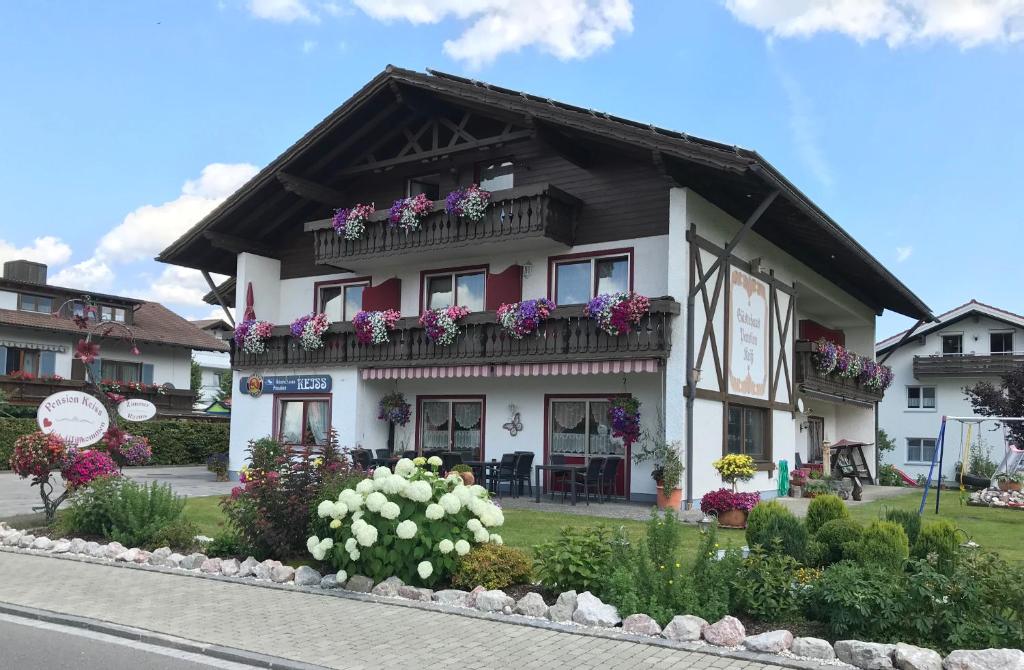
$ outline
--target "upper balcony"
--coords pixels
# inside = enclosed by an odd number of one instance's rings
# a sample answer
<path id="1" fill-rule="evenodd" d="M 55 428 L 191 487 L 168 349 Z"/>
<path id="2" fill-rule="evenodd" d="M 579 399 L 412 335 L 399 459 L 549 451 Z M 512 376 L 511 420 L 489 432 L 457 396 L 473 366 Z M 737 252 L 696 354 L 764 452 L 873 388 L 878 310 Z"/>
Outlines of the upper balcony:
<path id="1" fill-rule="evenodd" d="M 434 201 L 432 212 L 426 215 L 417 231 L 408 233 L 388 225 L 388 209 L 378 210 L 370 217 L 364 236 L 357 240 L 347 240 L 333 231 L 330 219 L 306 223 L 305 230 L 314 232 L 314 263 L 358 271 L 373 267 L 389 260 L 400 262 L 405 257 L 415 254 L 420 259 L 429 261 L 433 257 L 448 259 L 486 254 L 500 247 L 502 254 L 526 250 L 572 246 L 574 239 L 581 201 L 550 184 L 533 184 L 492 193 L 491 201 L 483 218 L 476 222 L 446 213 L 444 200 Z"/>
<path id="2" fill-rule="evenodd" d="M 800 391 L 834 402 L 847 402 L 859 405 L 868 406 L 881 401 L 884 395 L 884 391 L 867 388 L 854 379 L 846 378 L 833 374 L 824 374 L 815 365 L 813 359 L 813 341 L 796 341 L 794 372 L 796 385 Z"/>
<path id="3" fill-rule="evenodd" d="M 612 336 L 598 329 L 595 321 L 582 315 L 581 306 L 557 308 L 536 332 L 521 339 L 515 339 L 504 330 L 493 311 L 472 313 L 459 322 L 461 333 L 453 345 L 440 346 L 428 340 L 416 317 L 402 318 L 392 333 L 390 342 L 378 345 L 366 345 L 358 343 L 351 323 L 334 323 L 329 328 L 323 348 L 311 351 L 303 350 L 290 335 L 288 326 L 275 326 L 266 354 L 251 355 L 236 349 L 234 355 L 234 367 L 318 367 L 334 365 L 355 365 L 361 367 L 433 366 L 446 365 L 483 365 L 495 363 L 517 363 L 566 362 L 651 358 L 666 359 L 671 349 L 671 318 L 680 312 L 680 305 L 670 298 L 651 299 L 650 311 L 630 334 Z"/>
<path id="4" fill-rule="evenodd" d="M 1004 375 L 1024 364 L 1024 351 L 990 354 L 952 354 L 921 356 L 915 356 L 913 360 L 913 373 L 915 378 L 948 376 L 949 377 L 966 377 L 999 376 Z"/>

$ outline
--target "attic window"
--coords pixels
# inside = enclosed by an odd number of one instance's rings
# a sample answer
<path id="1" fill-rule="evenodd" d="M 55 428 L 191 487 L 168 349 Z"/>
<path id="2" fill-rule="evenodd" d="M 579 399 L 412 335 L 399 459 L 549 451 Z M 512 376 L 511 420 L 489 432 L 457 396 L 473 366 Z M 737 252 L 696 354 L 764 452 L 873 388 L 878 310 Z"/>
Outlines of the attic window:
<path id="1" fill-rule="evenodd" d="M 114 321 L 124 323 L 126 320 L 126 310 L 123 308 L 106 305 L 100 306 L 101 321 Z"/>

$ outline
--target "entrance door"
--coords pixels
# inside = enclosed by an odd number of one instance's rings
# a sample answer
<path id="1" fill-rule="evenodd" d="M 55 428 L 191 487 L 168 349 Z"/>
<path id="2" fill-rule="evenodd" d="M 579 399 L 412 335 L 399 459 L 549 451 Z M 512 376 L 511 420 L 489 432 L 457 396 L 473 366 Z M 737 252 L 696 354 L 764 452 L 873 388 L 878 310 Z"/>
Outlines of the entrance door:
<path id="1" fill-rule="evenodd" d="M 610 403 L 605 396 L 598 399 L 550 399 L 549 408 L 548 445 L 549 455 L 562 455 L 568 464 L 587 464 L 592 457 L 603 457 L 616 456 L 622 459 L 616 477 L 614 495 L 622 496 L 626 495 L 626 478 L 630 456 L 621 439 L 612 436 L 610 423 L 607 417 Z"/>
<path id="2" fill-rule="evenodd" d="M 808 451 L 808 462 L 821 462 L 823 458 L 824 424 L 824 418 L 815 416 L 809 416 L 807 420 L 808 424 Z"/>
<path id="3" fill-rule="evenodd" d="M 482 460 L 483 434 L 482 426 L 484 406 L 482 400 L 420 399 L 420 453 L 431 451 L 447 451 L 459 453 L 463 460 Z"/>

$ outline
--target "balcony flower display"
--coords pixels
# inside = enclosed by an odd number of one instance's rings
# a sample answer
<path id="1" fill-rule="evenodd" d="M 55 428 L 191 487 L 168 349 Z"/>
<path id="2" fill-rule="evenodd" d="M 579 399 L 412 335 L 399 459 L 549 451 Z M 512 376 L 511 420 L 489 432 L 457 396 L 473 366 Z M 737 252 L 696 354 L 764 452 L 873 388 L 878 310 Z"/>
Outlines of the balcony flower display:
<path id="1" fill-rule="evenodd" d="M 460 306 L 449 306 L 451 307 L 429 310 L 423 313 L 419 320 L 420 325 L 424 327 L 427 337 L 431 342 L 444 346 L 453 344 L 458 336 L 459 330 L 456 322 L 470 313 L 467 308 Z"/>
<path id="2" fill-rule="evenodd" d="M 389 342 L 390 338 L 389 332 L 395 330 L 397 321 L 402 317 L 397 310 L 391 309 L 382 311 L 359 311 L 353 319 L 353 324 L 358 342 L 365 345 L 372 344 L 383 344 Z"/>
<path id="3" fill-rule="evenodd" d="M 291 324 L 290 330 L 292 337 L 296 338 L 303 349 L 309 351 L 319 349 L 324 346 L 323 335 L 327 330 L 329 323 L 327 316 L 323 313 L 305 315 L 298 318 Z"/>
<path id="4" fill-rule="evenodd" d="M 396 200 L 390 209 L 389 216 L 389 225 L 393 228 L 397 227 L 407 232 L 412 232 L 419 229 L 420 221 L 433 209 L 433 202 L 427 198 L 425 194 L 421 193 L 415 196 Z"/>
<path id="5" fill-rule="evenodd" d="M 361 574 L 378 582 L 395 575 L 407 583 L 428 586 L 448 581 L 459 558 L 466 555 L 474 544 L 502 544 L 502 538 L 494 531 L 504 523 L 503 512 L 490 499 L 486 489 L 477 485 L 467 486 L 456 473 L 441 478 L 436 464 L 422 464 L 403 458 L 396 463 L 393 473 L 388 467 L 379 467 L 354 487 L 342 490 L 338 496 L 318 501 L 313 531 L 317 534 L 308 538 L 307 548 L 315 560 L 328 560 L 340 575 Z"/>
<path id="6" fill-rule="evenodd" d="M 371 204 L 358 204 L 350 208 L 336 209 L 332 219 L 332 226 L 337 234 L 348 240 L 358 240 L 363 236 L 367 220 L 375 211 L 375 205 Z"/>
<path id="7" fill-rule="evenodd" d="M 584 314 L 597 321 L 599 328 L 610 335 L 615 336 L 631 332 L 649 310 L 649 298 L 633 292 L 616 292 L 609 294 L 601 294 L 592 299 L 584 308 Z"/>
<path id="8" fill-rule="evenodd" d="M 266 344 L 272 334 L 272 326 L 271 322 L 250 319 L 243 321 L 237 325 L 234 331 L 234 342 L 245 354 L 262 354 L 266 352 Z"/>
<path id="9" fill-rule="evenodd" d="M 450 214 L 462 217 L 470 221 L 476 222 L 482 219 L 485 213 L 491 197 L 491 192 L 479 188 L 475 183 L 466 188 L 453 191 L 446 197 L 446 211 Z"/>
<path id="10" fill-rule="evenodd" d="M 864 359 L 863 363 L 863 367 L 859 374 L 858 381 L 865 387 L 872 390 L 884 392 L 892 383 L 894 379 L 894 374 L 891 368 L 887 366 L 879 364 L 871 359 Z"/>
<path id="11" fill-rule="evenodd" d="M 613 437 L 621 438 L 627 449 L 640 438 L 640 401 L 632 396 L 610 398 L 611 405 L 608 410 L 608 417 L 611 427 Z"/>
<path id="12" fill-rule="evenodd" d="M 404 426 L 409 422 L 411 414 L 411 406 L 406 400 L 403 393 L 396 391 L 383 396 L 379 402 L 378 411 L 378 420 L 385 421 L 400 426 Z"/>
<path id="13" fill-rule="evenodd" d="M 520 339 L 536 331 L 539 326 L 548 318 L 556 306 L 552 301 L 545 298 L 540 298 L 508 304 L 502 304 L 497 311 L 498 320 L 514 339 Z"/>
<path id="14" fill-rule="evenodd" d="M 887 366 L 879 364 L 871 358 L 861 356 L 833 342 L 824 339 L 820 339 L 813 344 L 812 360 L 816 369 L 823 375 L 854 380 L 869 390 L 884 392 L 893 382 L 893 371 Z"/>

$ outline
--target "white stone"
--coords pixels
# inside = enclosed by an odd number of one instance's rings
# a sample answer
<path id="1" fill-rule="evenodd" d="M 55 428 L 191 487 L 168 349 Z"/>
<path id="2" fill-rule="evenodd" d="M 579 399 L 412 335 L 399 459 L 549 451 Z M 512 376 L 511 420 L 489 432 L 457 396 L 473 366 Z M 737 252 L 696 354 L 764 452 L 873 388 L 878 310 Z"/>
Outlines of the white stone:
<path id="1" fill-rule="evenodd" d="M 402 598 L 425 602 L 429 602 L 432 600 L 433 592 L 431 589 L 411 586 L 403 584 L 400 588 L 399 586 L 397 595 Z"/>
<path id="2" fill-rule="evenodd" d="M 17 531 L 8 535 L 4 538 L 3 543 L 6 546 L 16 547 L 19 543 L 22 536 L 21 532 Z"/>
<path id="3" fill-rule="evenodd" d="M 49 551 L 53 546 L 53 541 L 48 538 L 44 536 L 40 536 L 35 539 L 32 543 L 30 547 L 31 549 L 43 551 Z"/>
<path id="4" fill-rule="evenodd" d="M 319 584 L 320 588 L 325 589 L 333 589 L 342 587 L 344 585 L 338 583 L 336 577 L 337 577 L 336 573 L 330 573 L 322 577 Z"/>
<path id="5" fill-rule="evenodd" d="M 738 619 L 727 615 L 718 621 L 703 628 L 702 633 L 704 640 L 713 645 L 724 647 L 738 647 L 743 643 L 745 636 L 745 630 L 742 624 Z"/>
<path id="6" fill-rule="evenodd" d="M 528 592 L 516 603 L 513 611 L 517 614 L 535 617 L 545 617 L 549 608 L 540 594 L 533 592 Z"/>
<path id="7" fill-rule="evenodd" d="M 62 554 L 69 553 L 71 546 L 71 542 L 65 539 L 59 539 L 53 543 L 53 545 L 50 550 L 53 554 Z"/>
<path id="8" fill-rule="evenodd" d="M 435 591 L 432 597 L 434 601 L 446 605 L 452 606 L 467 607 L 467 602 L 468 592 L 463 590 L 451 589 Z"/>
<path id="9" fill-rule="evenodd" d="M 793 641 L 790 651 L 795 655 L 800 657 L 813 659 L 830 661 L 835 659 L 835 653 L 831 644 L 827 641 L 819 638 L 807 637 L 797 637 Z"/>
<path id="10" fill-rule="evenodd" d="M 621 623 L 621 618 L 616 608 L 612 605 L 604 603 L 590 592 L 586 591 L 578 595 L 576 609 L 572 616 L 574 622 L 583 625 L 605 627 L 613 627 Z"/>
<path id="11" fill-rule="evenodd" d="M 80 538 L 72 538 L 69 549 L 69 553 L 78 554 L 82 554 L 86 552 L 87 543 L 84 539 Z"/>
<path id="12" fill-rule="evenodd" d="M 143 564 L 147 563 L 150 559 L 152 555 L 151 553 L 143 549 L 139 549 L 134 559 L 134 563 L 139 564 Z"/>
<path id="13" fill-rule="evenodd" d="M 369 593 L 373 587 L 373 581 L 368 577 L 361 575 L 351 575 L 343 588 L 350 591 L 364 593 Z"/>
<path id="14" fill-rule="evenodd" d="M 902 643 L 897 643 L 893 657 L 895 667 L 901 670 L 942 670 L 942 658 L 940 654 L 933 650 Z"/>
<path id="15" fill-rule="evenodd" d="M 199 570 L 208 557 L 206 555 L 199 553 L 193 553 L 184 557 L 180 563 L 180 568 L 188 570 Z"/>
<path id="16" fill-rule="evenodd" d="M 233 558 L 229 559 L 221 560 L 221 574 L 228 577 L 233 577 L 238 575 L 240 570 L 240 562 L 236 559 Z"/>
<path id="17" fill-rule="evenodd" d="M 396 576 L 392 576 L 375 585 L 371 591 L 372 595 L 387 597 L 397 597 L 399 587 L 404 585 L 404 581 Z"/>
<path id="18" fill-rule="evenodd" d="M 700 640 L 703 628 L 707 626 L 708 622 L 700 617 L 692 615 L 677 615 L 668 623 L 662 631 L 661 635 L 667 639 L 678 641 L 695 641 Z"/>
<path id="19" fill-rule="evenodd" d="M 200 571 L 207 574 L 220 574 L 221 570 L 221 558 L 208 558 L 202 562 L 199 566 Z"/>
<path id="20" fill-rule="evenodd" d="M 946 658 L 943 664 L 943 670 L 1024 670 L 1024 651 L 1017 649 L 986 649 L 984 650 L 957 650 L 950 653 Z"/>
<path id="21" fill-rule="evenodd" d="M 283 565 L 276 565 L 271 571 L 271 580 L 276 583 L 285 583 L 293 580 L 295 573 L 295 569 L 289 566 Z"/>
<path id="22" fill-rule="evenodd" d="M 137 548 L 132 548 L 124 551 L 119 554 L 115 557 L 115 560 L 121 562 L 134 562 L 138 555 L 140 550 Z"/>
<path id="23" fill-rule="evenodd" d="M 118 542 L 112 542 L 107 544 L 103 552 L 102 556 L 109 559 L 115 559 L 120 555 L 127 551 L 127 548 Z"/>
<path id="24" fill-rule="evenodd" d="M 20 548 L 29 548 L 36 539 L 34 535 L 28 534 L 24 534 L 20 536 L 17 545 Z"/>
<path id="25" fill-rule="evenodd" d="M 546 616 L 552 621 L 565 623 L 573 621 L 573 616 L 577 607 L 578 597 L 576 590 L 571 590 L 560 594 L 555 604 L 550 607 Z"/>
<path id="26" fill-rule="evenodd" d="M 99 558 L 103 557 L 106 549 L 106 545 L 102 545 L 94 541 L 89 541 L 86 545 L 84 553 L 91 557 Z"/>
<path id="27" fill-rule="evenodd" d="M 470 608 L 475 608 L 477 601 L 477 597 L 482 593 L 486 591 L 484 587 L 478 585 L 467 594 L 466 601 L 466 606 Z"/>
<path id="28" fill-rule="evenodd" d="M 767 653 L 779 653 L 789 650 L 793 642 L 793 636 L 789 630 L 777 630 L 746 637 L 743 642 L 743 646 L 748 650 Z"/>
<path id="29" fill-rule="evenodd" d="M 152 556 L 158 559 L 163 559 L 171 555 L 173 552 L 170 548 L 165 546 L 157 549 L 152 552 Z"/>
<path id="30" fill-rule="evenodd" d="M 303 565 L 298 568 L 294 575 L 294 582 L 296 586 L 318 586 L 323 576 L 316 570 L 308 566 Z"/>
<path id="31" fill-rule="evenodd" d="M 249 577 L 255 575 L 256 567 L 261 564 L 254 557 L 250 556 L 240 563 L 239 568 L 238 577 Z"/>
<path id="32" fill-rule="evenodd" d="M 661 634 L 662 630 L 661 626 L 652 618 L 646 614 L 639 613 L 628 616 L 624 619 L 622 623 L 623 632 L 628 633 L 650 636 L 657 636 Z"/>
<path id="33" fill-rule="evenodd" d="M 182 563 L 186 557 L 180 553 L 174 552 L 162 560 L 161 565 L 171 568 L 180 568 Z"/>
<path id="34" fill-rule="evenodd" d="M 510 607 L 514 606 L 515 601 L 501 590 L 487 590 L 477 595 L 476 604 L 476 608 L 481 611 L 488 612 L 498 612 L 503 610 L 506 606 Z"/>
<path id="35" fill-rule="evenodd" d="M 892 656 L 895 649 L 895 645 L 859 641 L 855 640 L 842 640 L 836 642 L 834 647 L 837 658 L 843 662 L 865 670 L 886 670 L 894 667 L 892 663 Z"/>

